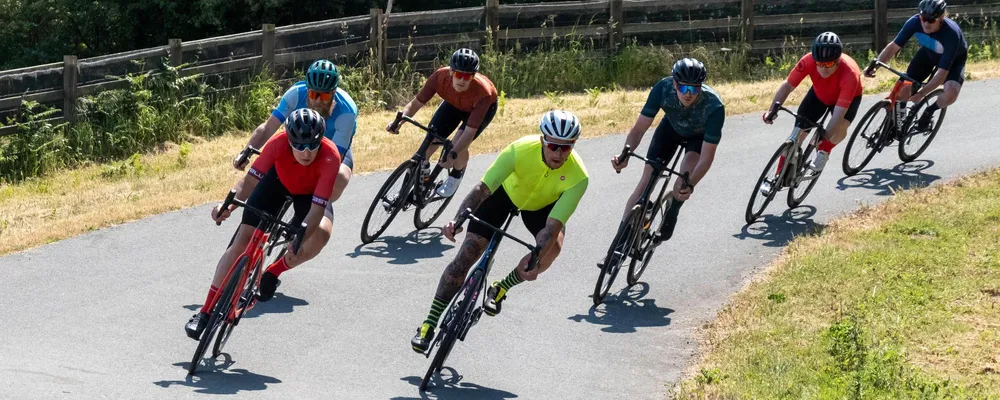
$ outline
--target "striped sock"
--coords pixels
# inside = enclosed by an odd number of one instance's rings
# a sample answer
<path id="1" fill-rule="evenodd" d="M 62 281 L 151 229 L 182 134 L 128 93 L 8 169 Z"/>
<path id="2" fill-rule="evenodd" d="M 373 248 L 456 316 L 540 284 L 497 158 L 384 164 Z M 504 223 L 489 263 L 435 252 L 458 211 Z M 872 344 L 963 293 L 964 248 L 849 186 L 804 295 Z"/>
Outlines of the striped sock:
<path id="1" fill-rule="evenodd" d="M 511 271 L 507 277 L 501 281 L 500 281 L 498 286 L 504 290 L 504 292 L 509 291 L 509 289 L 523 282 L 523 281 L 519 276 L 517 269 Z"/>
<path id="2" fill-rule="evenodd" d="M 429 324 L 432 328 L 437 326 L 438 321 L 441 315 L 447 306 L 448 301 L 435 296 L 431 307 L 428 315 L 424 322 L 424 323 Z"/>

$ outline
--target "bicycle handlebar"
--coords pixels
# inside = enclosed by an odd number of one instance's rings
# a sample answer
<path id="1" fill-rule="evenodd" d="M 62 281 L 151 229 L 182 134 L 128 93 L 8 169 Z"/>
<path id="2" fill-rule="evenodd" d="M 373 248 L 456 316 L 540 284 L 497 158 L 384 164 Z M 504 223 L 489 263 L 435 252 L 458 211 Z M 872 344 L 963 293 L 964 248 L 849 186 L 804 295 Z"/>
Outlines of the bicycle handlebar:
<path id="1" fill-rule="evenodd" d="M 668 172 L 679 177 L 684 180 L 685 187 L 693 187 L 690 183 L 688 171 L 682 174 L 668 167 L 660 160 L 650 160 L 644 157 L 640 156 L 633 152 L 631 150 L 629 145 L 625 145 L 621 153 L 618 158 L 619 164 L 625 157 L 633 157 L 641 160 L 657 169 Z"/>
<path id="2" fill-rule="evenodd" d="M 259 155 L 261 151 L 249 145 L 247 145 L 240 153 L 236 164 L 242 167 L 246 163 L 247 163 L 251 155 Z"/>
<path id="3" fill-rule="evenodd" d="M 909 82 L 913 85 L 913 92 L 919 91 L 923 84 L 922 82 L 916 80 L 909 76 L 905 73 L 899 71 L 893 68 L 887 64 L 875 59 L 870 64 L 868 68 L 880 67 L 888 70 L 898 76 L 902 79 Z"/>
<path id="4" fill-rule="evenodd" d="M 778 106 L 778 110 L 786 112 L 794 117 L 798 120 L 803 122 L 808 126 L 804 129 L 811 129 L 815 128 L 821 133 L 819 134 L 825 135 L 826 131 L 820 124 L 807 118 L 801 116 L 787 108 L 782 106 L 778 102 L 774 103 Z"/>
<path id="5" fill-rule="evenodd" d="M 495 232 L 507 237 L 528 248 L 531 252 L 531 257 L 529 260 L 526 271 L 530 271 L 536 267 L 539 261 L 539 255 L 540 249 L 536 246 L 527 243 L 501 229 L 497 228 L 475 216 L 471 208 L 467 208 L 460 214 L 459 221 L 456 221 L 456 229 L 460 228 L 466 220 L 470 220 L 479 224 Z"/>
<path id="6" fill-rule="evenodd" d="M 234 204 L 258 215 L 262 220 L 276 224 L 283 228 L 285 234 L 290 234 L 293 236 L 292 243 L 293 254 L 297 254 L 300 249 L 302 241 L 304 237 L 307 225 L 303 221 L 299 227 L 293 227 L 268 213 L 248 205 L 243 201 L 236 199 L 237 190 L 230 190 L 223 204 L 216 215 L 216 218 L 220 218 L 222 214 L 229 206 Z M 217 226 L 222 224 L 217 222 Z"/>

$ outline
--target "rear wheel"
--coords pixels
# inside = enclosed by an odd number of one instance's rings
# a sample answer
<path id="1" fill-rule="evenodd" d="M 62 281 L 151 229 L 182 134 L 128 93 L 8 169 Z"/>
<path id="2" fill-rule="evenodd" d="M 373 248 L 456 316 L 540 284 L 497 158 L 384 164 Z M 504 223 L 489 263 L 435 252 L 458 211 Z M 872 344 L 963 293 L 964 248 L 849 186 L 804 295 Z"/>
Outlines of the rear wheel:
<path id="1" fill-rule="evenodd" d="M 218 297 L 210 315 L 210 318 L 205 330 L 203 331 L 194 355 L 188 369 L 189 375 L 194 373 L 201 361 L 204 354 L 216 333 L 228 317 L 233 305 L 232 298 L 236 290 L 240 276 L 249 261 L 245 256 L 239 259 L 230 276 L 224 285 L 224 289 Z"/>
<path id="2" fill-rule="evenodd" d="M 478 268 L 470 277 L 460 291 L 448 313 L 445 317 L 442 326 L 440 345 L 419 387 L 419 391 L 425 391 L 434 373 L 440 373 L 464 326 L 468 323 L 470 314 L 476 302 L 481 280 L 484 279 L 484 270 Z"/>
<path id="3" fill-rule="evenodd" d="M 781 188 L 781 182 L 778 169 L 778 164 L 781 157 L 793 143 L 789 142 L 784 142 L 776 151 L 761 174 L 751 194 L 745 215 L 745 221 L 749 224 L 754 223 L 760 216 Z M 767 193 L 762 193 L 762 189 L 765 185 L 769 185 L 770 189 Z"/>
<path id="4" fill-rule="evenodd" d="M 801 153 L 798 161 L 797 172 L 797 178 L 795 182 L 792 182 L 787 195 L 786 203 L 789 208 L 796 208 L 802 203 L 817 183 L 821 173 L 816 173 L 812 176 L 812 171 L 808 166 L 808 162 L 809 155 L 814 154 L 815 146 L 811 140 L 810 144 L 803 153 Z M 807 181 L 802 179 L 807 176 L 812 177 Z M 819 134 L 814 132 L 814 135 Z"/>
<path id="5" fill-rule="evenodd" d="M 361 232 L 361 239 L 364 244 L 370 243 L 378 238 L 382 234 L 406 203 L 411 190 L 414 177 L 410 176 L 406 172 L 414 173 L 417 165 L 411 160 L 407 160 L 391 173 L 372 202 L 364 220 Z"/>
<path id="6" fill-rule="evenodd" d="M 847 176 L 853 176 L 862 170 L 881 149 L 879 137 L 884 134 L 883 130 L 888 129 L 890 101 L 883 100 L 872 106 L 859 122 L 847 144 L 842 165 L 843 171 Z"/>
<path id="7" fill-rule="evenodd" d="M 900 160 L 907 163 L 913 161 L 923 153 L 927 149 L 939 130 L 946 115 L 947 109 L 939 109 L 930 130 L 922 131 L 917 131 L 915 121 L 907 121 L 907 130 L 906 134 L 900 141 L 898 148 L 898 153 Z M 943 89 L 937 89 L 927 96 L 920 102 L 916 106 L 911 115 L 917 120 L 927 105 L 937 101 L 937 97 L 943 93 Z"/>
<path id="8" fill-rule="evenodd" d="M 642 211 L 640 205 L 634 205 L 625 219 L 621 224 L 611 245 L 608 251 L 595 286 L 593 300 L 595 305 L 602 303 L 622 266 L 626 258 L 633 254 L 639 224 L 641 223 Z"/>
<path id="9" fill-rule="evenodd" d="M 416 229 L 421 230 L 430 226 L 443 212 L 451 201 L 452 197 L 442 197 L 437 194 L 437 188 L 444 183 L 444 180 L 436 180 L 442 170 L 439 166 L 434 168 L 434 172 L 426 179 L 434 184 L 427 185 L 426 193 L 422 193 L 423 198 L 418 200 L 419 204 L 414 213 L 414 225 Z M 415 188 L 414 191 L 418 193 L 424 188 Z"/>

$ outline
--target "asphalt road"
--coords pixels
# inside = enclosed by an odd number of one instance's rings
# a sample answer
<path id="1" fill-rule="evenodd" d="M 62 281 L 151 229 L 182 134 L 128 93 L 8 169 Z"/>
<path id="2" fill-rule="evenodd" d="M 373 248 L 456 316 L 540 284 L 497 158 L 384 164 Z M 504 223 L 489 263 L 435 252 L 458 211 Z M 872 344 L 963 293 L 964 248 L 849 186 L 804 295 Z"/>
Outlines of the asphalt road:
<path id="1" fill-rule="evenodd" d="M 409 339 L 427 311 L 441 271 L 457 249 L 434 229 L 412 234 L 412 212 L 402 214 L 379 242 L 359 247 L 359 231 L 364 212 L 386 176 L 385 172 L 356 177 L 339 203 L 334 238 L 318 259 L 285 274 L 277 298 L 254 309 L 229 341 L 228 355 L 190 379 L 185 372 L 196 343 L 185 336 L 181 327 L 203 299 L 214 266 L 236 225 L 232 221 L 218 228 L 209 219 L 209 205 L 156 216 L 0 258 L 0 398 L 216 398 L 232 394 L 244 398 L 320 398 L 395 399 L 422 398 L 416 387 L 430 361 L 410 351 Z M 591 295 L 598 271 L 595 267 L 609 244 L 627 196 L 636 183 L 640 169 L 633 166 L 616 176 L 607 160 L 623 146 L 623 135 L 584 141 L 578 147 L 592 176 L 589 191 L 569 224 L 565 248 L 558 262 L 540 280 L 514 287 L 499 317 L 485 317 L 453 352 L 443 380 L 425 398 L 499 399 L 664 398 L 697 352 L 696 333 L 752 275 L 772 260 L 791 238 L 866 204 L 882 201 L 898 189 L 935 183 L 997 165 L 1000 143 L 991 114 L 1000 81 L 968 83 L 935 142 L 919 161 L 900 166 L 894 147 L 876 156 L 865 173 L 845 179 L 839 167 L 844 145 L 838 147 L 825 174 L 803 206 L 790 213 L 784 209 L 783 192 L 760 223 L 744 227 L 743 212 L 756 177 L 791 128 L 787 115 L 772 126 L 761 125 L 757 114 L 729 118 L 715 165 L 683 210 L 674 240 L 662 246 L 640 284 L 627 291 L 622 275 L 605 305 L 593 309 Z M 492 279 L 501 279 L 524 251 L 508 241 L 499 254 Z M 494 157 L 487 155 L 472 159 L 468 181 L 480 176 Z M 526 230 L 517 222 L 514 233 L 525 236 Z M 869 96 L 861 107 L 864 112 L 875 99 Z M 459 196 L 474 186 L 466 181 Z M 445 216 L 453 215 L 457 200 Z"/>

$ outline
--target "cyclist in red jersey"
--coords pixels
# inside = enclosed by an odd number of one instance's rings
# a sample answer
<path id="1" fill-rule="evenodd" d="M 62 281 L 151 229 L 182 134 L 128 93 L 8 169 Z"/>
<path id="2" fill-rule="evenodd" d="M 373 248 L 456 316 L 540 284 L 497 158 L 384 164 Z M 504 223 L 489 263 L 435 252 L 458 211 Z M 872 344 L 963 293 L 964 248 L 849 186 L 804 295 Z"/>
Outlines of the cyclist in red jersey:
<path id="1" fill-rule="evenodd" d="M 765 123 L 771 124 L 777 115 L 779 105 L 785 101 L 790 93 L 809 75 L 813 85 L 798 108 L 798 114 L 817 122 L 830 109 L 832 113 L 826 128 L 827 135 L 820 142 L 810 168 L 817 173 L 825 167 L 832 149 L 846 137 L 847 130 L 855 118 L 862 98 L 863 90 L 860 76 L 861 71 L 854 59 L 843 53 L 843 47 L 839 37 L 834 32 L 826 32 L 819 35 L 814 41 L 811 52 L 802 57 L 790 73 L 788 78 L 780 87 L 775 95 L 772 107 L 763 117 Z M 784 160 L 779 161 L 780 170 Z"/>
<path id="2" fill-rule="evenodd" d="M 237 199 L 246 199 L 248 205 L 272 214 L 277 214 L 288 195 L 293 199 L 294 216 L 291 223 L 294 227 L 304 221 L 307 227 L 299 252 L 288 251 L 274 263 L 267 267 L 261 278 L 259 301 L 267 301 L 272 298 L 282 273 L 315 257 L 327 243 L 331 228 L 330 224 L 321 224 L 340 169 L 341 156 L 332 141 L 325 137 L 325 120 L 319 113 L 311 109 L 306 108 L 293 111 L 286 121 L 286 132 L 279 132 L 268 141 L 246 175 L 236 183 Z M 219 261 L 204 306 L 184 325 L 187 335 L 196 341 L 208 322 L 208 312 L 219 293 L 219 287 L 229 269 L 247 246 L 260 220 L 255 213 L 243 212 L 241 224 L 232 242 Z M 212 218 L 217 224 L 225 221 L 237 206 L 231 206 L 219 215 L 221 204 L 212 209 Z"/>
<path id="3" fill-rule="evenodd" d="M 451 169 L 448 180 L 438 189 L 438 196 L 451 197 L 457 189 L 464 173 L 469 157 L 468 149 L 471 144 L 491 122 L 497 111 L 498 92 L 492 82 L 485 76 L 479 73 L 479 57 L 472 49 L 463 48 L 454 52 L 451 58 L 449 67 L 442 67 L 431 75 L 415 98 L 402 109 L 403 114 L 412 117 L 436 94 L 441 97 L 443 101 L 435 112 L 428 127 L 436 130 L 439 135 L 447 137 L 458 127 L 458 132 L 453 142 L 454 146 L 442 166 Z M 438 148 L 432 145 L 427 153 L 428 160 Z M 429 173 L 430 165 L 426 163 L 422 168 Z M 386 129 L 392 131 L 391 123 Z"/>

